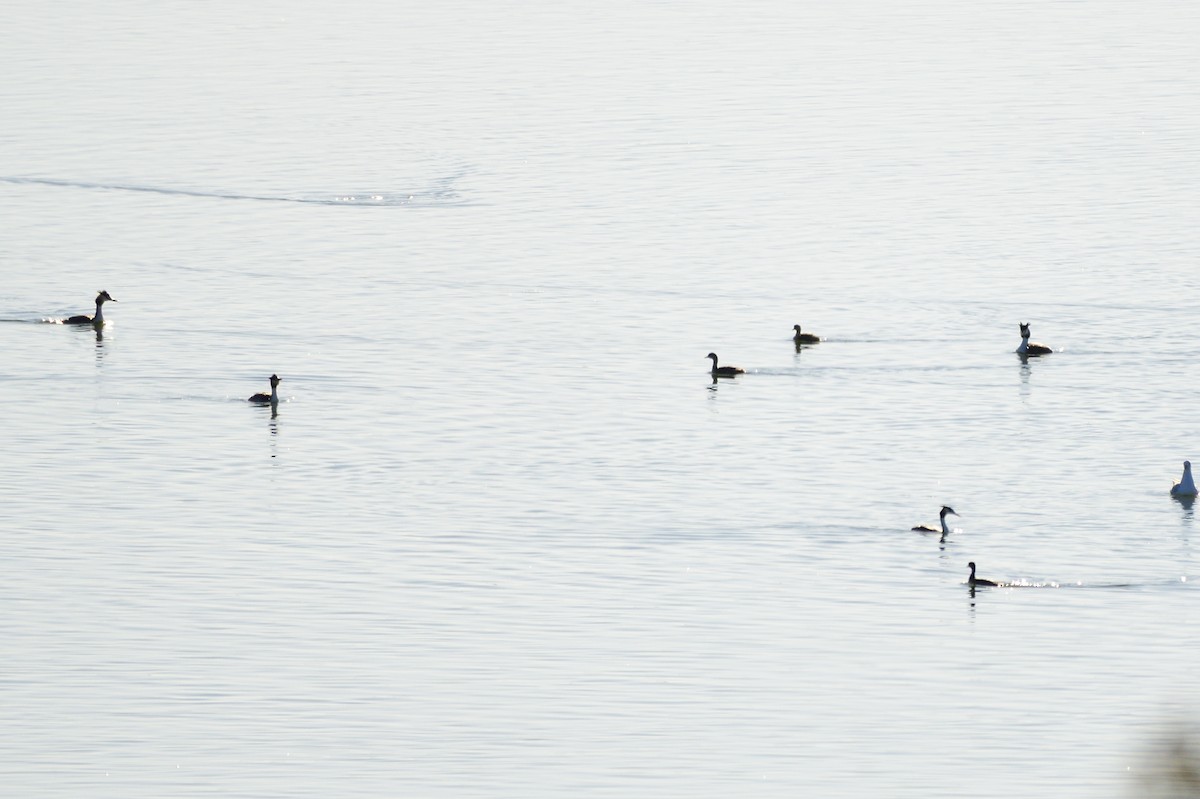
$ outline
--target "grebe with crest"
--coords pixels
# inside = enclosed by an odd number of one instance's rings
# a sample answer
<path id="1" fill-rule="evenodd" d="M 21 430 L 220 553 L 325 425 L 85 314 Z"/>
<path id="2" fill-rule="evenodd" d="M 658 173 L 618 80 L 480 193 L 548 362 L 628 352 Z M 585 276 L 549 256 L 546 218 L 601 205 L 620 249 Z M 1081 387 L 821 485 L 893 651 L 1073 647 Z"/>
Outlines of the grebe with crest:
<path id="1" fill-rule="evenodd" d="M 976 577 L 976 565 L 973 561 L 968 563 L 970 572 L 967 582 L 967 585 L 972 588 L 979 586 L 987 586 L 996 587 L 1000 585 L 999 583 L 985 579 Z"/>
<path id="2" fill-rule="evenodd" d="M 98 294 L 95 300 L 96 312 L 94 317 L 90 317 L 86 315 L 75 315 L 63 320 L 62 324 L 75 325 L 93 324 L 97 326 L 105 324 L 102 313 L 102 305 L 107 301 L 117 302 L 106 290 L 101 290 Z"/>
<path id="3" fill-rule="evenodd" d="M 248 398 L 248 402 L 277 404 L 279 400 L 277 390 L 277 388 L 281 380 L 276 374 L 272 374 L 269 379 L 271 387 L 271 392 L 269 395 L 264 393 L 257 393 Z"/>
<path id="4" fill-rule="evenodd" d="M 1181 480 L 1172 487 L 1170 492 L 1172 496 L 1181 497 L 1196 497 L 1198 493 L 1192 475 L 1190 461 L 1185 461 L 1183 465 L 1184 468 Z"/>
<path id="5" fill-rule="evenodd" d="M 959 515 L 950 506 L 942 506 L 939 516 L 940 516 L 941 530 L 927 525 L 920 525 L 910 528 L 914 531 L 936 533 L 940 532 L 943 536 L 948 535 L 951 531 L 947 524 L 946 519 L 947 515 Z"/>
<path id="6" fill-rule="evenodd" d="M 1038 356 L 1054 352 L 1050 347 L 1039 343 L 1031 343 L 1029 340 L 1031 334 L 1029 323 L 1019 323 L 1022 340 L 1021 343 L 1015 352 L 1019 355 L 1026 356 Z"/>
<path id="7" fill-rule="evenodd" d="M 718 357 L 715 353 L 711 352 L 705 357 L 712 359 L 712 377 L 732 377 L 745 372 L 742 368 L 734 366 L 718 366 Z"/>
<path id="8" fill-rule="evenodd" d="M 819 336 L 809 333 L 803 333 L 800 325 L 796 323 L 793 327 L 795 334 L 793 339 L 796 344 L 813 344 L 818 343 L 822 340 Z"/>

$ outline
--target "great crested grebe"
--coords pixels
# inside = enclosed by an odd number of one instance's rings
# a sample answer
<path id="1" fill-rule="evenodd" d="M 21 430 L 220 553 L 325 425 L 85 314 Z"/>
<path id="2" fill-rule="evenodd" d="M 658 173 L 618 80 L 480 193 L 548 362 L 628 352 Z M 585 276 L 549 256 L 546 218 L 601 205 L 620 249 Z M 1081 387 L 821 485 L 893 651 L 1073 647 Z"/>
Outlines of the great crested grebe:
<path id="1" fill-rule="evenodd" d="M 1170 492 L 1172 496 L 1183 497 L 1196 497 L 1198 493 L 1192 475 L 1190 461 L 1185 461 L 1183 465 L 1184 468 L 1181 480 L 1172 487 Z"/>
<path id="2" fill-rule="evenodd" d="M 1031 334 L 1029 323 L 1020 322 L 1020 332 L 1022 339 L 1021 343 L 1015 352 L 1019 355 L 1028 356 L 1036 356 L 1053 353 L 1053 350 L 1049 347 L 1039 343 L 1031 343 L 1029 340 Z"/>
<path id="3" fill-rule="evenodd" d="M 271 387 L 271 392 L 269 395 L 264 393 L 257 393 L 248 398 L 248 402 L 277 404 L 279 400 L 278 397 L 277 388 L 281 380 L 277 375 L 272 374 L 269 379 Z"/>
<path id="4" fill-rule="evenodd" d="M 92 324 L 93 325 L 103 325 L 104 321 L 102 313 L 102 306 L 104 302 L 109 301 L 117 302 L 106 290 L 101 290 L 98 294 L 95 300 L 96 311 L 94 317 L 90 317 L 86 315 L 75 315 L 63 320 L 63 324 L 76 325 Z"/>
<path id="5" fill-rule="evenodd" d="M 1000 585 L 999 583 L 985 579 L 976 577 L 976 565 L 973 561 L 968 563 L 970 572 L 966 585 L 973 588 L 977 586 L 989 586 L 996 587 Z"/>
<path id="6" fill-rule="evenodd" d="M 950 506 L 942 506 L 939 516 L 940 516 L 941 530 L 927 525 L 920 525 L 910 528 L 914 531 L 927 532 L 935 533 L 940 532 L 943 536 L 948 535 L 951 531 L 947 524 L 946 519 L 947 515 L 959 515 Z"/>
<path id="7" fill-rule="evenodd" d="M 809 333 L 803 333 L 800 325 L 796 323 L 793 327 L 795 334 L 793 339 L 796 344 L 812 344 L 819 343 L 821 340 L 819 336 Z"/>
<path id="8" fill-rule="evenodd" d="M 734 366 L 718 366 L 718 357 L 715 353 L 711 352 L 705 357 L 712 359 L 712 377 L 732 377 L 745 372 L 742 368 Z"/>

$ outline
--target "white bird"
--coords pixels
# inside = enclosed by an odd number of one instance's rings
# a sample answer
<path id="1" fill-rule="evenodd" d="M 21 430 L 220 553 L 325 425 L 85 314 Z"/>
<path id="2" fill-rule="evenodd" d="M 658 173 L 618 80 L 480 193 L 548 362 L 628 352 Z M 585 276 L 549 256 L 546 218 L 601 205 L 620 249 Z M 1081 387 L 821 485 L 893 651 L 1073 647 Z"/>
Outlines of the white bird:
<path id="1" fill-rule="evenodd" d="M 1029 323 L 1019 322 L 1022 341 L 1015 353 L 1024 356 L 1037 356 L 1054 352 L 1050 347 L 1039 343 L 1031 343 L 1029 340 L 1031 334 Z"/>
<path id="2" fill-rule="evenodd" d="M 1183 465 L 1184 469 L 1180 482 L 1173 485 L 1170 492 L 1172 496 L 1183 497 L 1195 497 L 1199 494 L 1193 480 L 1190 461 L 1185 461 Z"/>
<path id="3" fill-rule="evenodd" d="M 946 519 L 946 515 L 959 515 L 950 506 L 942 506 L 939 516 L 940 516 L 941 527 L 940 531 L 936 528 L 926 525 L 920 525 L 910 528 L 914 531 L 935 533 L 940 532 L 943 536 L 948 535 L 951 531 L 947 524 Z"/>

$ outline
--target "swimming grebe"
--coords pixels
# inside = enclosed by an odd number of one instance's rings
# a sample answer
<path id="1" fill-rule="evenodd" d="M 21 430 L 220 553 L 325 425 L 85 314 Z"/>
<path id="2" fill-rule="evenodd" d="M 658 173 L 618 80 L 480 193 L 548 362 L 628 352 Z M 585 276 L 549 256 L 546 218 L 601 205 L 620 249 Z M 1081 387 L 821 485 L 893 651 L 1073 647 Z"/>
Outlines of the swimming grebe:
<path id="1" fill-rule="evenodd" d="M 1190 460 L 1183 463 L 1184 469 L 1180 482 L 1175 484 L 1171 489 L 1171 495 L 1179 497 L 1196 497 L 1198 493 L 1192 476 Z"/>
<path id="2" fill-rule="evenodd" d="M 278 398 L 277 387 L 281 380 L 277 375 L 273 374 L 269 377 L 271 388 L 271 394 L 259 393 L 255 394 L 248 399 L 248 401 L 258 403 L 269 403 L 273 405 L 278 403 Z"/>
<path id="3" fill-rule="evenodd" d="M 86 315 L 76 315 L 63 320 L 63 324 L 80 325 L 84 324 L 103 325 L 102 306 L 105 301 L 116 301 L 107 291 L 101 290 L 95 300 L 96 311 L 94 317 L 90 317 Z"/>
<path id="4" fill-rule="evenodd" d="M 970 572 L 968 579 L 967 585 L 973 588 L 977 586 L 989 586 L 996 587 L 1001 585 L 993 581 L 976 577 L 976 565 L 973 561 L 968 563 Z"/>
<path id="5" fill-rule="evenodd" d="M 1029 340 L 1031 334 L 1029 324 L 1023 322 L 1019 323 L 1022 342 L 1015 352 L 1020 355 L 1029 356 L 1037 356 L 1054 352 L 1050 347 L 1039 343 L 1031 343 Z"/>
<path id="6" fill-rule="evenodd" d="M 718 367 L 718 356 L 714 353 L 710 352 L 706 357 L 711 358 L 713 363 L 712 370 L 712 377 L 732 377 L 745 372 L 743 368 L 732 366 L 722 366 Z"/>
<path id="7" fill-rule="evenodd" d="M 948 535 L 951 531 L 947 524 L 946 519 L 947 515 L 958 515 L 950 506 L 942 506 L 940 513 L 941 530 L 927 525 L 920 525 L 910 528 L 914 531 L 927 532 L 935 533 L 940 532 L 943 536 Z"/>
<path id="8" fill-rule="evenodd" d="M 821 341 L 820 337 L 809 333 L 803 333 L 799 324 L 793 326 L 795 333 L 793 340 L 797 344 L 813 344 Z"/>

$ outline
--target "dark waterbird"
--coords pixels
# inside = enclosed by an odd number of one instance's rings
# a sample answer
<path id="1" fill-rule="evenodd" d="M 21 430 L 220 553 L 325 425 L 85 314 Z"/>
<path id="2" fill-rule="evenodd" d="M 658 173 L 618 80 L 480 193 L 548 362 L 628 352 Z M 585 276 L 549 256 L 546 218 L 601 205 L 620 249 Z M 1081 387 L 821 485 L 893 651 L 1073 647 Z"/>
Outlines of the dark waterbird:
<path id="1" fill-rule="evenodd" d="M 75 315 L 62 320 L 63 324 L 74 325 L 81 325 L 90 324 L 98 326 L 104 324 L 102 309 L 103 304 L 107 301 L 117 302 L 107 291 L 101 290 L 98 294 L 95 300 L 95 305 L 96 309 L 94 317 L 85 315 Z"/>
<path id="2" fill-rule="evenodd" d="M 801 326 L 797 324 L 793 326 L 795 333 L 793 339 L 796 344 L 813 344 L 818 343 L 821 341 L 820 337 L 814 334 L 802 332 Z"/>
<path id="3" fill-rule="evenodd" d="M 711 352 L 706 356 L 712 360 L 712 377 L 732 377 L 745 372 L 742 368 L 734 366 L 718 366 L 718 357 L 715 353 Z"/>
<path id="4" fill-rule="evenodd" d="M 271 394 L 257 393 L 247 399 L 249 402 L 260 403 L 264 404 L 269 403 L 273 405 L 278 403 L 278 397 L 277 388 L 281 380 L 276 374 L 272 374 L 269 379 L 271 387 Z"/>
<path id="5" fill-rule="evenodd" d="M 973 561 L 968 563 L 970 572 L 967 582 L 967 585 L 972 588 L 983 586 L 987 586 L 996 587 L 1000 585 L 999 583 L 985 579 L 976 577 L 976 565 Z"/>

